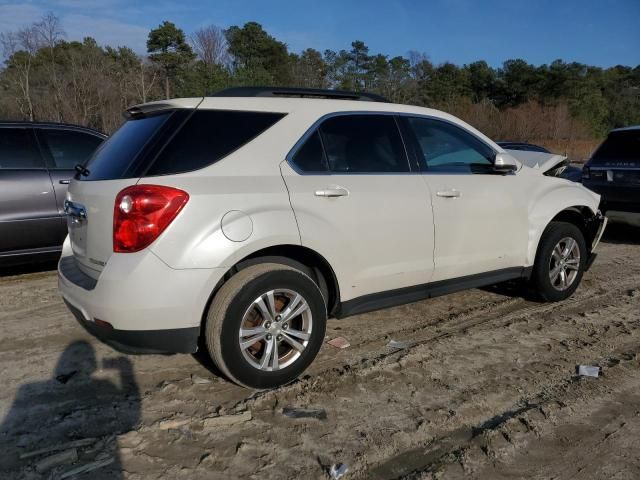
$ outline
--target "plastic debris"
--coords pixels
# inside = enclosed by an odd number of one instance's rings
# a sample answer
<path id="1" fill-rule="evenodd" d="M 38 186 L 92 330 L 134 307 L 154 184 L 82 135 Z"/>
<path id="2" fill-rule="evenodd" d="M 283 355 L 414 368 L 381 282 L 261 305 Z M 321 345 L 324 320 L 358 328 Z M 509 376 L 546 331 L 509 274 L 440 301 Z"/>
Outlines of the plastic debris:
<path id="1" fill-rule="evenodd" d="M 72 463 L 78 460 L 78 456 L 77 449 L 73 448 L 44 458 L 39 461 L 35 464 L 35 468 L 38 473 L 42 473 L 54 467 L 68 463 Z"/>
<path id="2" fill-rule="evenodd" d="M 392 348 L 390 349 L 403 350 L 408 349 L 410 345 L 409 342 L 402 341 L 390 340 L 387 345 L 387 347 Z"/>
<path id="3" fill-rule="evenodd" d="M 47 447 L 29 452 L 24 453 L 19 456 L 20 459 L 25 459 L 37 456 L 42 454 L 47 453 L 64 450 L 72 448 L 76 448 L 88 446 L 96 442 L 97 438 L 85 438 L 49 447 Z"/>
<path id="4" fill-rule="evenodd" d="M 114 462 L 116 458 L 111 457 L 104 460 L 89 463 L 64 472 L 60 477 L 60 479 L 68 478 L 79 474 L 89 472 L 101 468 Z"/>
<path id="5" fill-rule="evenodd" d="M 335 464 L 330 467 L 329 473 L 332 479 L 337 480 L 343 477 L 348 471 L 348 467 L 347 465 L 342 463 L 337 463 L 339 464 Z"/>
<path id="6" fill-rule="evenodd" d="M 325 409 L 305 408 L 300 408 L 287 406 L 283 408 L 282 412 L 284 416 L 291 418 L 315 418 L 321 420 L 327 420 L 327 415 Z"/>
<path id="7" fill-rule="evenodd" d="M 187 425 L 190 423 L 190 419 L 173 419 L 169 420 L 163 420 L 158 423 L 158 428 L 161 430 L 167 430 L 178 429 Z"/>
<path id="8" fill-rule="evenodd" d="M 346 338 L 342 337 L 337 337 L 327 342 L 330 345 L 337 348 L 342 349 L 346 348 L 350 346 L 350 344 Z"/>
<path id="9" fill-rule="evenodd" d="M 577 368 L 577 374 L 580 376 L 598 377 L 600 372 L 600 367 L 596 366 L 579 365 Z"/>
<path id="10" fill-rule="evenodd" d="M 200 385 L 213 383 L 211 379 L 204 378 L 199 376 L 195 374 L 192 374 L 191 377 L 192 383 L 195 384 Z"/>
<path id="11" fill-rule="evenodd" d="M 232 415 L 228 415 L 213 417 L 205 418 L 203 422 L 203 428 L 215 428 L 223 426 L 228 426 L 250 421 L 252 417 L 251 411 L 248 410 L 241 413 Z"/>

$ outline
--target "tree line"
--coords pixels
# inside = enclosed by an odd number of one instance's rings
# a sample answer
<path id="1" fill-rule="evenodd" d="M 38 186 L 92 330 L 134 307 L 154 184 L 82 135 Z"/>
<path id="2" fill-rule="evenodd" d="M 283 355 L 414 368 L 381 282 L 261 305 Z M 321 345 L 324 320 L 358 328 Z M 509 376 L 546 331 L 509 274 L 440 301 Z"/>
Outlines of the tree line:
<path id="1" fill-rule="evenodd" d="M 258 22 L 223 29 L 213 25 L 188 34 L 167 20 L 148 33 L 147 55 L 139 55 L 127 46 L 100 46 L 91 36 L 81 40 L 68 40 L 60 21 L 54 14 L 48 14 L 41 20 L 16 31 L 0 33 L 0 46 L 5 59 L 0 75 L 0 118 L 67 122 L 86 125 L 111 134 L 122 121 L 122 111 L 133 104 L 166 98 L 200 96 L 228 87 L 250 85 L 332 88 L 379 93 L 394 102 L 439 108 L 459 116 L 494 138 L 574 144 L 601 138 L 610 128 L 640 123 L 640 66 L 619 66 L 604 68 L 559 60 L 538 67 L 520 59 L 507 60 L 497 69 L 482 60 L 460 66 L 449 62 L 436 65 L 424 54 L 412 50 L 405 56 L 391 56 L 373 52 L 360 39 L 352 42 L 350 48 L 338 51 L 308 48 L 300 53 L 290 52 L 286 44 L 270 35 Z"/>

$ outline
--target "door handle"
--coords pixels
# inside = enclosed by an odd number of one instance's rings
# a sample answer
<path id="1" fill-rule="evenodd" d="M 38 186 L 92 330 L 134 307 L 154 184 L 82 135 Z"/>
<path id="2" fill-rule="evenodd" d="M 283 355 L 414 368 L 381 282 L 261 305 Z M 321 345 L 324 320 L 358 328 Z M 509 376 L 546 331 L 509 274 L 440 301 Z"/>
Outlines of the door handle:
<path id="1" fill-rule="evenodd" d="M 63 180 L 59 180 L 59 184 L 67 185 L 70 184 L 71 179 L 61 179 Z"/>
<path id="2" fill-rule="evenodd" d="M 324 197 L 328 197 L 330 198 L 335 197 L 348 196 L 349 192 L 346 188 L 336 187 L 338 188 L 333 188 L 318 190 L 315 191 L 315 196 Z"/>
<path id="3" fill-rule="evenodd" d="M 456 190 L 450 190 L 446 191 L 439 191 L 435 194 L 439 197 L 448 198 L 457 198 L 461 196 L 461 192 L 460 192 Z"/>

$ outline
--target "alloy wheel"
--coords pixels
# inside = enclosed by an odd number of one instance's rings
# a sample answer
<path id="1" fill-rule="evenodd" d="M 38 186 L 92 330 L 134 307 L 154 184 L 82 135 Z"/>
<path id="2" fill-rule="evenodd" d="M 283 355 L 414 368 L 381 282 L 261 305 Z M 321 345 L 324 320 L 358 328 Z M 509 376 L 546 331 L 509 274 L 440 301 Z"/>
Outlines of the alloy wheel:
<path id="1" fill-rule="evenodd" d="M 244 357 L 253 367 L 263 371 L 275 371 L 288 367 L 298 359 L 309 343 L 313 326 L 312 314 L 307 300 L 297 292 L 287 289 L 275 289 L 264 293 L 255 299 L 244 314 L 239 331 L 239 345 Z"/>
<path id="2" fill-rule="evenodd" d="M 563 291 L 569 288 L 574 282 L 578 275 L 581 263 L 580 248 L 577 241 L 570 237 L 563 237 L 556 245 L 553 249 L 549 263 L 549 277 L 551 284 L 556 290 Z"/>

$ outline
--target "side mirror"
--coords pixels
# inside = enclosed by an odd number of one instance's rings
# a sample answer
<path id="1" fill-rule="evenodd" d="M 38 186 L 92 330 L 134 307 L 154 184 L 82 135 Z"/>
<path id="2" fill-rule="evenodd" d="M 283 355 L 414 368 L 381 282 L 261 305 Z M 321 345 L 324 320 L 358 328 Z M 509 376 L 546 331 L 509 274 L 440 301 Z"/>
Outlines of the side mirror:
<path id="1" fill-rule="evenodd" d="M 519 165 L 516 159 L 510 155 L 505 153 L 497 153 L 494 160 L 493 169 L 496 173 L 505 174 L 519 170 Z"/>

